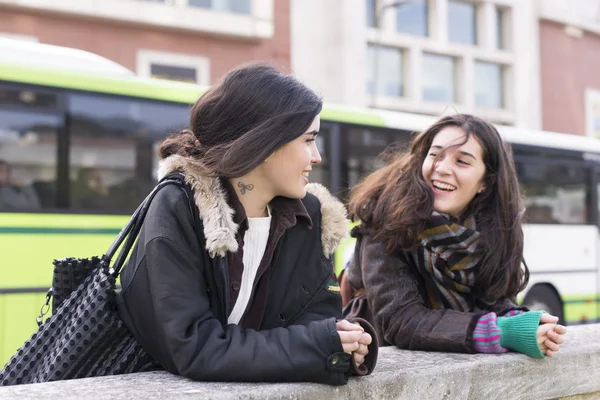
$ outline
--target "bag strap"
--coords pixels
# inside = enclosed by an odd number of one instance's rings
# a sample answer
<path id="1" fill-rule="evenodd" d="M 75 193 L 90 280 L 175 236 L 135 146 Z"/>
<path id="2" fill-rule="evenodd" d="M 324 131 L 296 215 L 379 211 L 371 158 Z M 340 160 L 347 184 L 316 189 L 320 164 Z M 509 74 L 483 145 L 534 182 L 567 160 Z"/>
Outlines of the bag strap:
<path id="1" fill-rule="evenodd" d="M 152 191 L 138 207 L 127 224 L 121 231 L 106 253 L 102 258 L 107 264 L 111 266 L 110 272 L 116 278 L 119 274 L 130 252 L 133 247 L 141 229 L 144 220 L 153 199 L 160 190 L 166 186 L 171 185 L 176 185 L 182 188 L 186 193 L 186 197 L 189 197 L 185 188 L 185 183 L 181 174 L 171 174 L 159 182 Z M 112 258 L 123 243 L 123 245 L 113 265 L 111 265 Z"/>

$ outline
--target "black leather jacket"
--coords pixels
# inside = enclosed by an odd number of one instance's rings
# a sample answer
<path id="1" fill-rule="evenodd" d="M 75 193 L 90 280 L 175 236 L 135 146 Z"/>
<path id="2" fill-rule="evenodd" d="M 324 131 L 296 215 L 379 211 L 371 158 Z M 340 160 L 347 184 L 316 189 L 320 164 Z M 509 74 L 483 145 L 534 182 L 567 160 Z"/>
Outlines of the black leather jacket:
<path id="1" fill-rule="evenodd" d="M 185 193 L 181 188 L 171 185 L 161 190 L 154 199 L 131 257 L 121 274 L 122 291 L 119 296 L 119 315 L 148 353 L 168 371 L 196 380 L 209 381 L 309 381 L 338 385 L 346 383 L 351 369 L 350 356 L 344 352 L 335 327 L 336 319 L 341 318 L 341 299 L 339 292 L 331 290 L 332 263 L 324 253 L 325 233 L 331 234 L 333 227 L 323 227 L 322 201 L 309 193 L 302 201 L 313 225 L 300 221 L 286 231 L 279 243 L 271 268 L 267 304 L 259 330 L 243 330 L 237 325 L 227 323 L 229 286 L 225 253 L 229 244 L 227 226 L 215 227 L 214 222 L 221 223 L 227 213 L 214 217 L 220 207 L 203 210 L 206 206 L 201 197 L 212 193 L 202 193 L 202 179 L 183 167 L 186 180 L 194 190 L 196 208 L 191 206 Z M 199 219 L 194 217 L 195 209 L 200 211 Z"/>

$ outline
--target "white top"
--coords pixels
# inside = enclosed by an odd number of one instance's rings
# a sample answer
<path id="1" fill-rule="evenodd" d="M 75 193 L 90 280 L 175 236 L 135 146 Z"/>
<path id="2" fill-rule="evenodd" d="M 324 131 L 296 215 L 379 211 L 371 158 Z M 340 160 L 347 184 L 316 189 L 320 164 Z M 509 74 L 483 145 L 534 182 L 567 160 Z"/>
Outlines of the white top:
<path id="1" fill-rule="evenodd" d="M 266 247 L 269 235 L 271 222 L 271 212 L 268 208 L 269 216 L 260 218 L 248 218 L 248 229 L 245 233 L 244 237 L 243 258 L 243 268 L 242 280 L 238 297 L 231 313 L 228 318 L 228 324 L 238 324 L 242 317 L 246 309 L 251 296 L 253 286 L 259 265 L 263 257 Z"/>

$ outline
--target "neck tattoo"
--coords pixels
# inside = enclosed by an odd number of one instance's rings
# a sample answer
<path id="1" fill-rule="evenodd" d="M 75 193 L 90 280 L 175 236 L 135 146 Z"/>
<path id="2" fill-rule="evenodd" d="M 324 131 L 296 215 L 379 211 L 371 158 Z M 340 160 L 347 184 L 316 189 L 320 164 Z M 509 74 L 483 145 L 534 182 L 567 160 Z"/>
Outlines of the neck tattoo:
<path id="1" fill-rule="evenodd" d="M 246 191 L 252 191 L 254 187 L 254 185 L 253 184 L 249 184 L 247 185 L 240 181 L 237 186 L 240 188 L 240 191 L 242 195 L 246 195 Z"/>

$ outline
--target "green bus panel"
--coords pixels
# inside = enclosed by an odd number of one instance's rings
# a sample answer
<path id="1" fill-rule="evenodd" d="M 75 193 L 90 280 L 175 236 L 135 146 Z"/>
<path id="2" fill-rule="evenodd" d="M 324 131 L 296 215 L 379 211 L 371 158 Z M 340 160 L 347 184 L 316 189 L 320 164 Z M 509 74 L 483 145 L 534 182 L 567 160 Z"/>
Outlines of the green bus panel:
<path id="1" fill-rule="evenodd" d="M 30 293 L 0 294 L 0 365 L 4 364 L 11 356 L 37 328 L 35 321 L 45 300 L 45 290 L 52 286 L 53 260 L 65 257 L 90 257 L 94 255 L 101 256 L 108 248 L 128 220 L 128 216 L 100 215 L 46 214 L 0 213 L 0 252 L 3 256 L 0 265 L 0 289 L 20 289 L 43 288 L 44 293 Z"/>
<path id="2" fill-rule="evenodd" d="M 586 323 L 587 321 L 594 322 L 600 322 L 600 296 L 592 294 L 585 295 L 564 295 L 561 297 L 564 305 L 564 310 L 565 322 L 568 324 L 577 324 Z"/>
<path id="3" fill-rule="evenodd" d="M 37 329 L 36 318 L 39 314 L 41 307 L 45 301 L 45 293 L 25 293 L 21 294 L 4 294 L 0 295 L 0 369 L 4 365 L 17 350 Z"/>

